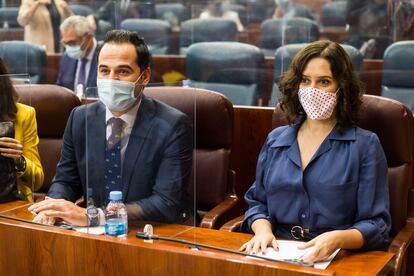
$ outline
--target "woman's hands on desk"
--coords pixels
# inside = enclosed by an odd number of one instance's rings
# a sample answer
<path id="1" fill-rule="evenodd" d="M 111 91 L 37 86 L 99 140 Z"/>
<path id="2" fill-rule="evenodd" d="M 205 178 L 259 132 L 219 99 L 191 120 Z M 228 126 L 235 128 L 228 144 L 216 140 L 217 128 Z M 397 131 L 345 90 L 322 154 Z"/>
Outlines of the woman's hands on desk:
<path id="1" fill-rule="evenodd" d="M 29 207 L 28 210 L 37 214 L 33 221 L 41 223 L 49 224 L 53 221 L 54 225 L 54 219 L 59 218 L 63 219 L 65 222 L 79 226 L 87 226 L 88 222 L 86 214 L 86 209 L 78 206 L 74 203 L 63 199 L 46 198 L 46 199 L 40 202 L 34 204 Z"/>
<path id="2" fill-rule="evenodd" d="M 304 249 L 313 248 L 300 260 L 306 262 L 316 262 L 325 260 L 336 250 L 340 248 L 347 249 L 358 249 L 362 247 L 363 243 L 363 237 L 360 231 L 356 229 L 351 229 L 347 230 L 338 230 L 326 232 L 320 235 L 308 242 L 298 247 L 300 249 Z"/>
<path id="3" fill-rule="evenodd" d="M 252 224 L 252 230 L 254 231 L 255 235 L 251 240 L 242 245 L 242 247 L 238 250 L 243 251 L 252 254 L 257 254 L 258 251 L 261 250 L 262 254 L 265 254 L 267 248 L 270 244 L 277 252 L 278 248 L 278 244 L 276 239 L 272 232 L 272 228 L 270 222 L 265 219 L 256 219 Z"/>

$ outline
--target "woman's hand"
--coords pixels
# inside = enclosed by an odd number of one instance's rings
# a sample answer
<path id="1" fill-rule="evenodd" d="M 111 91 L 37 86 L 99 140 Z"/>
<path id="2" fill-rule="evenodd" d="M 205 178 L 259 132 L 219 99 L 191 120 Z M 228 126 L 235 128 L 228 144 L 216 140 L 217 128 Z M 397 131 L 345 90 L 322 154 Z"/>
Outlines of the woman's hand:
<path id="1" fill-rule="evenodd" d="M 303 245 L 298 247 L 300 249 L 305 249 L 313 247 L 312 250 L 303 257 L 301 261 L 308 262 L 315 262 L 322 261 L 326 259 L 336 250 L 340 248 L 347 249 L 358 249 L 362 247 L 364 242 L 364 239 L 360 231 L 356 229 L 350 229 L 346 230 L 337 230 L 324 233 L 320 235 L 308 242 Z"/>
<path id="2" fill-rule="evenodd" d="M 2 156 L 11 158 L 14 160 L 15 164 L 20 164 L 22 161 L 23 147 L 20 141 L 9 137 L 1 137 L 0 140 L 0 153 Z"/>
<path id="3" fill-rule="evenodd" d="M 300 249 L 304 249 L 313 248 L 300 260 L 306 262 L 317 262 L 325 260 L 337 249 L 343 246 L 341 238 L 340 231 L 329 231 L 331 232 L 326 232 L 320 235 L 308 242 L 298 247 Z"/>
<path id="4" fill-rule="evenodd" d="M 239 251 L 245 251 L 248 253 L 257 254 L 260 248 L 262 254 L 265 254 L 266 250 L 269 245 L 278 251 L 278 244 L 276 239 L 272 232 L 272 227 L 269 221 L 265 219 L 258 219 L 253 222 L 251 227 L 255 235 L 252 239 L 244 244 L 240 247 Z"/>
<path id="5" fill-rule="evenodd" d="M 240 251 L 244 251 L 253 255 L 258 253 L 259 249 L 263 253 L 261 254 L 265 254 L 267 248 L 270 244 L 277 252 L 278 250 L 278 245 L 277 241 L 275 237 L 272 233 L 260 233 L 262 234 L 257 234 L 249 241 L 242 245 L 242 247 L 238 250 Z"/>
<path id="6" fill-rule="evenodd" d="M 86 209 L 78 206 L 72 202 L 62 199 L 58 199 L 48 198 L 40 202 L 34 204 L 29 207 L 28 210 L 37 214 L 42 215 L 48 218 L 62 218 L 65 222 L 79 226 L 88 226 L 88 220 L 86 214 Z"/>

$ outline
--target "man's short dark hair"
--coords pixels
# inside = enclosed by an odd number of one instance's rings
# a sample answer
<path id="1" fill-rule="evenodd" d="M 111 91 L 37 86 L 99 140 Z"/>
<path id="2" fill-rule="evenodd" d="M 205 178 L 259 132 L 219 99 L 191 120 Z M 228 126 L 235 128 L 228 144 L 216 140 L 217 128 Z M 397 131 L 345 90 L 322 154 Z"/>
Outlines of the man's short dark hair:
<path id="1" fill-rule="evenodd" d="M 145 42 L 143 38 L 138 35 L 138 33 L 126 30 L 112 30 L 107 32 L 103 42 L 101 46 L 97 50 L 97 59 L 99 59 L 99 55 L 102 48 L 105 44 L 110 43 L 114 43 L 118 44 L 123 43 L 130 43 L 135 46 L 136 54 L 137 58 L 136 62 L 142 71 L 146 69 L 150 66 L 151 60 L 151 55 Z"/>

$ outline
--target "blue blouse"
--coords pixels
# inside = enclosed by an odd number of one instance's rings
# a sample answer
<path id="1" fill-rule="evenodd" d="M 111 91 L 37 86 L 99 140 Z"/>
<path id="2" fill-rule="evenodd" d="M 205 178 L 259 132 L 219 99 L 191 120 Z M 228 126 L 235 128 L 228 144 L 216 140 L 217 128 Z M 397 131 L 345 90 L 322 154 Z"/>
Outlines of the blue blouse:
<path id="1" fill-rule="evenodd" d="M 389 211 L 389 202 L 387 164 L 385 156 L 377 135 L 369 131 L 359 128 L 346 128 L 341 132 L 335 127 L 322 143 L 303 172 L 302 172 L 300 154 L 296 137 L 299 125 L 278 127 L 270 133 L 259 155 L 256 174 L 256 180 L 246 194 L 245 199 L 250 206 L 245 215 L 244 225 L 249 229 L 254 220 L 261 218 L 268 219 L 276 230 L 278 224 L 299 225 L 307 229 L 358 229 L 364 237 L 363 250 L 385 250 L 389 243 L 389 234 L 391 222 Z"/>

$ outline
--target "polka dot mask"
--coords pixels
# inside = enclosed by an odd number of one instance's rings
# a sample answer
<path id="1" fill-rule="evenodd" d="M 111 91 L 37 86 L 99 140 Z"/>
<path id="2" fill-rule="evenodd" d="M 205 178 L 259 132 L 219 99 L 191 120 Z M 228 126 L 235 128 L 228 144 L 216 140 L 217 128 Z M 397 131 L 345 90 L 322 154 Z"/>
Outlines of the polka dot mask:
<path id="1" fill-rule="evenodd" d="M 299 100 L 307 115 L 310 119 L 317 120 L 321 120 L 330 118 L 335 107 L 337 100 L 337 93 L 336 93 L 339 89 L 334 93 L 326 92 L 322 90 L 312 87 L 308 87 L 304 88 L 300 88 L 298 94 Z"/>

